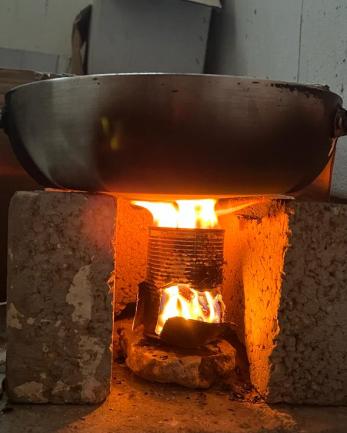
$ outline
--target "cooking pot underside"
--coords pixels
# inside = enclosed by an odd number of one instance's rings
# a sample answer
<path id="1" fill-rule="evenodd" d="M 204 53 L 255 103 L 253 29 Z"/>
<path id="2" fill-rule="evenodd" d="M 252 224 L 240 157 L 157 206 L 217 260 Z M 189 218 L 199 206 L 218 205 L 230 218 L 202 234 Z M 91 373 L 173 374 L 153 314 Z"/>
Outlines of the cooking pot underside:
<path id="1" fill-rule="evenodd" d="M 206 195 L 213 196 L 292 193 L 305 187 L 319 175 L 331 158 L 336 140 L 333 131 L 336 114 L 343 101 L 325 87 L 300 85 L 227 76 L 156 74 L 113 74 L 62 78 L 37 82 L 19 87 L 6 94 L 6 128 L 14 148 L 24 167 L 43 185 L 70 189 L 119 192 L 135 196 L 140 194 Z"/>

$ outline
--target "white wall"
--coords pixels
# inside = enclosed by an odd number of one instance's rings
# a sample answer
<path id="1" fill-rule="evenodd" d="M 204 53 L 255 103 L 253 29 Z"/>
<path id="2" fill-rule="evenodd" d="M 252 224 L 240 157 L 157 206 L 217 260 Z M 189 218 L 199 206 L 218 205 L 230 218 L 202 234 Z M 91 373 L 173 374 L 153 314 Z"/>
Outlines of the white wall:
<path id="1" fill-rule="evenodd" d="M 41 70 L 46 67 L 52 68 L 56 62 L 57 72 L 67 67 L 70 54 L 70 41 L 73 21 L 79 11 L 92 2 L 92 0 L 0 0 L 0 48 L 2 49 L 0 61 L 0 67 L 21 67 Z"/>
<path id="2" fill-rule="evenodd" d="M 255 76 L 261 78 L 309 83 L 329 84 L 331 90 L 343 96 L 347 107 L 347 0 L 223 0 L 224 12 L 215 14 L 209 54 L 208 69 L 213 73 Z M 339 139 L 334 172 L 333 185 L 333 194 L 347 199 L 347 138 Z"/>

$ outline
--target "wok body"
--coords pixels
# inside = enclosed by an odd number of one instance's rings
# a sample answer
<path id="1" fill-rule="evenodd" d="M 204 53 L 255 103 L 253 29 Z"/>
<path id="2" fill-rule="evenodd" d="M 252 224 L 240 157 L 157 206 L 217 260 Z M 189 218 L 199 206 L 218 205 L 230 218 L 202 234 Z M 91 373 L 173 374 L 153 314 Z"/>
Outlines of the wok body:
<path id="1" fill-rule="evenodd" d="M 27 84 L 7 92 L 4 124 L 16 154 L 28 172 L 42 185 L 69 189 L 118 192 L 135 196 L 145 194 L 165 194 L 187 196 L 195 195 L 224 196 L 231 195 L 292 193 L 301 189 L 315 179 L 329 162 L 334 151 L 336 115 L 342 104 L 340 97 L 321 86 L 311 86 L 227 76 L 159 74 L 110 74 L 59 78 Z"/>

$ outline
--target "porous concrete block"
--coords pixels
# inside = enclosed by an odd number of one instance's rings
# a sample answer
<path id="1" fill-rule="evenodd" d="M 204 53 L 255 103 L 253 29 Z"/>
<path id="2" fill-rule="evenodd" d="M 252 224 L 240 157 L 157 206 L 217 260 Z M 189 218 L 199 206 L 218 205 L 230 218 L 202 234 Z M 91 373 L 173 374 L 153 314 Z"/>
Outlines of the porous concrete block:
<path id="1" fill-rule="evenodd" d="M 117 259 L 116 261 L 115 284 L 115 314 L 120 314 L 128 304 L 136 302 L 138 288 L 138 284 L 144 280 L 146 275 L 148 232 L 148 228 L 152 223 L 152 217 L 148 210 L 132 205 L 130 200 L 118 196 L 117 204 L 116 239 L 115 237 Z"/>
<path id="2" fill-rule="evenodd" d="M 347 263 L 346 259 L 347 245 L 347 206 L 342 204 L 292 202 L 288 204 L 273 204 L 263 215 L 230 217 L 226 224 L 230 233 L 227 237 L 227 248 L 228 272 L 226 276 L 225 299 L 229 313 L 239 324 L 240 336 L 244 339 L 250 364 L 250 375 L 253 384 L 268 402 L 283 402 L 299 404 L 347 405 Z"/>
<path id="3" fill-rule="evenodd" d="M 7 361 L 7 390 L 11 401 L 34 403 L 95 403 L 103 401 L 110 391 L 112 358 L 113 292 L 109 284 L 109 278 L 114 269 L 114 253 L 112 245 L 114 234 L 116 204 L 113 198 L 105 195 L 54 191 L 17 192 L 11 202 L 9 213 L 8 286 L 7 334 L 8 338 Z"/>
<path id="4" fill-rule="evenodd" d="M 342 204 L 306 203 L 295 203 L 287 208 L 288 220 L 288 244 L 284 259 L 281 289 L 278 311 L 278 330 L 273 351 L 270 358 L 271 370 L 267 393 L 269 401 L 334 405 L 347 404 L 347 227 L 347 206 Z"/>

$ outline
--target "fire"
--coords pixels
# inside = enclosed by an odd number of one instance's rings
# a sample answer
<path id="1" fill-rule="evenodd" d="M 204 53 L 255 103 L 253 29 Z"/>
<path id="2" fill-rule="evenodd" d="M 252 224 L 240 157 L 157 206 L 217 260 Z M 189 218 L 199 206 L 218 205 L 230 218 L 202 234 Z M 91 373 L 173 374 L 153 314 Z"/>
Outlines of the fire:
<path id="1" fill-rule="evenodd" d="M 164 288 L 162 292 L 161 304 L 155 331 L 158 336 L 161 332 L 166 321 L 170 318 L 177 317 L 181 317 L 185 319 L 191 319 L 211 323 L 218 323 L 222 322 L 225 308 L 222 298 L 222 295 L 217 291 L 212 292 L 208 291 L 201 292 L 192 288 L 186 284 L 180 284 Z"/>
<path id="2" fill-rule="evenodd" d="M 151 212 L 156 225 L 160 227 L 185 228 L 205 228 L 205 229 L 217 227 L 218 223 L 217 215 L 215 210 L 216 200 L 212 199 L 203 199 L 199 200 L 178 200 L 175 202 L 133 201 L 132 203 L 145 208 Z"/>
<path id="3" fill-rule="evenodd" d="M 208 229 L 218 227 L 218 217 L 239 211 L 253 205 L 266 202 L 272 197 L 266 196 L 262 197 L 258 197 L 251 197 L 224 199 L 219 200 L 217 208 L 217 200 L 213 199 L 180 200 L 163 202 L 151 201 L 132 201 L 132 204 L 145 208 L 151 212 L 154 220 L 154 224 L 160 227 L 183 228 L 204 228 Z M 286 196 L 273 196 L 272 198 L 289 198 Z"/>
<path id="4" fill-rule="evenodd" d="M 133 201 L 132 204 L 145 208 L 151 212 L 155 225 L 162 227 L 184 229 L 210 229 L 218 227 L 218 216 L 238 211 L 259 201 L 259 198 L 246 198 L 243 200 L 220 200 L 218 204 L 218 210 L 216 210 L 217 200 L 211 198 L 207 199 L 179 200 L 163 202 L 147 201 Z M 160 306 L 158 317 L 155 329 L 155 334 L 160 335 L 164 326 L 166 321 L 171 318 L 177 317 L 211 323 L 222 323 L 225 308 L 219 288 L 211 287 L 210 290 L 200 291 L 195 289 L 188 284 L 182 284 L 182 281 L 173 281 L 171 286 L 162 288 Z"/>

